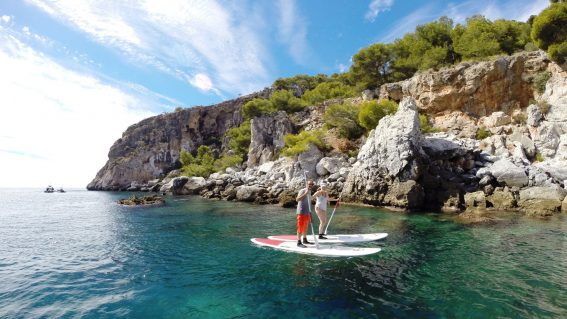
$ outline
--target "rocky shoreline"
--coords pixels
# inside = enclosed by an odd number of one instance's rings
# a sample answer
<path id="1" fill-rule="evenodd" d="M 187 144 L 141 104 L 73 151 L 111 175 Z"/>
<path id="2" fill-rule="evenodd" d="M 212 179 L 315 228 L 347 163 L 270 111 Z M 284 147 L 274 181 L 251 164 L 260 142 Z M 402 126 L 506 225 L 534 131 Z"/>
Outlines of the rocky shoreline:
<path id="1" fill-rule="evenodd" d="M 252 139 L 247 163 L 241 167 L 228 168 L 226 172 L 213 174 L 207 178 L 181 176 L 175 168 L 175 155 L 168 162 L 169 168 L 160 171 L 153 166 L 154 173 L 134 176 L 125 173 L 134 162 L 140 166 L 155 164 L 155 147 L 144 148 L 143 156 L 112 156 L 121 144 L 112 147 L 109 161 L 90 185 L 88 189 L 169 192 L 180 195 L 197 194 L 207 198 L 293 206 L 296 192 L 303 184 L 304 172 L 318 183 L 327 182 L 333 197 L 340 196 L 346 201 L 401 209 L 456 212 L 487 211 L 516 211 L 532 216 L 546 217 L 567 210 L 567 71 L 548 60 L 543 52 L 529 52 L 488 62 L 465 63 L 438 71 L 429 71 L 402 82 L 383 85 L 377 92 L 365 92 L 363 98 L 352 99 L 353 104 L 377 96 L 400 101 L 398 112 L 381 119 L 377 127 L 357 143 L 361 146 L 356 157 L 336 152 L 323 152 L 313 145 L 306 152 L 294 157 L 277 157 L 285 134 L 320 127 L 325 107 L 333 101 L 310 107 L 299 114 L 289 115 L 284 112 L 252 119 Z M 418 112 L 428 113 L 434 126 L 444 132 L 422 134 Z M 536 92 L 531 83 L 535 75 L 542 72 L 551 73 L 543 93 Z M 199 143 L 189 134 L 174 144 L 192 151 Z M 238 125 L 242 101 L 223 104 L 231 106 L 232 125 Z M 219 134 L 230 126 L 226 123 L 227 113 L 214 111 L 218 106 L 209 107 L 217 123 L 225 123 Z M 133 134 L 130 128 L 124 135 L 134 143 L 147 137 L 143 134 Z M 173 144 L 164 142 L 160 147 L 174 152 Z M 189 116 L 186 121 L 193 123 L 208 120 Z M 481 128 L 487 136 L 477 137 Z M 193 141 L 191 146 L 184 138 Z"/>

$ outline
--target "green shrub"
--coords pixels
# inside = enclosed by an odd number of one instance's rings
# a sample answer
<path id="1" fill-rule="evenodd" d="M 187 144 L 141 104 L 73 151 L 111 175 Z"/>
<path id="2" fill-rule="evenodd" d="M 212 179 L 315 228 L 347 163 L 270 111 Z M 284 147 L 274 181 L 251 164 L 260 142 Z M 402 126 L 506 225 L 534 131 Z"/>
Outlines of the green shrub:
<path id="1" fill-rule="evenodd" d="M 368 130 L 368 131 L 374 129 L 377 125 L 380 119 L 386 115 L 395 113 L 397 109 L 398 105 L 394 102 L 389 100 L 380 100 L 379 102 L 375 101 L 371 101 L 365 102 L 360 105 L 360 111 L 358 115 L 358 120 L 361 126 Z"/>
<path id="2" fill-rule="evenodd" d="M 297 112 L 303 110 L 306 105 L 306 103 L 300 99 L 294 96 L 292 92 L 288 90 L 279 90 L 274 92 L 273 92 L 270 98 L 270 101 L 273 108 L 278 111 L 284 111 L 287 113 L 292 113 Z"/>
<path id="3" fill-rule="evenodd" d="M 546 85 L 548 81 L 551 77 L 551 73 L 549 71 L 545 71 L 536 75 L 533 79 L 533 83 L 535 88 L 538 93 L 542 94 L 545 90 Z"/>
<path id="4" fill-rule="evenodd" d="M 302 99 L 306 102 L 310 104 L 316 104 L 324 101 L 329 99 L 340 98 L 346 98 L 355 96 L 357 94 L 356 90 L 352 87 L 342 83 L 338 81 L 333 81 L 331 82 L 325 82 L 318 85 L 315 88 L 304 93 Z"/>
<path id="5" fill-rule="evenodd" d="M 274 112 L 275 108 L 269 100 L 256 98 L 244 104 L 242 109 L 244 117 L 247 119 L 250 119 L 254 117 L 260 116 Z"/>
<path id="6" fill-rule="evenodd" d="M 243 161 L 243 157 L 239 155 L 225 155 L 214 161 L 213 167 L 214 171 L 219 172 L 223 171 L 227 168 L 229 167 L 233 167 L 242 163 Z"/>
<path id="7" fill-rule="evenodd" d="M 544 156 L 540 153 L 536 153 L 534 160 L 534 161 L 539 162 L 543 162 L 545 160 Z"/>
<path id="8" fill-rule="evenodd" d="M 533 20 L 531 32 L 531 36 L 535 43 L 539 48 L 547 51 L 551 59 L 559 63 L 564 62 L 567 55 L 567 26 L 567 2 L 560 2 L 558 3 L 552 3 L 549 7 L 545 9 L 537 16 Z"/>
<path id="9" fill-rule="evenodd" d="M 492 135 L 492 133 L 488 130 L 483 127 L 480 127 L 477 131 L 476 135 L 476 139 L 478 140 L 482 140 Z"/>
<path id="10" fill-rule="evenodd" d="M 229 129 L 226 133 L 226 135 L 229 139 L 228 145 L 230 149 L 243 158 L 246 158 L 249 148 L 251 140 L 251 125 L 250 120 L 246 120 L 238 127 Z"/>
<path id="11" fill-rule="evenodd" d="M 550 106 L 546 101 L 541 101 L 537 103 L 538 108 L 540 111 L 542 115 L 546 115 L 549 112 Z"/>
<path id="12" fill-rule="evenodd" d="M 197 150 L 197 155 L 195 156 L 183 150 L 180 153 L 180 161 L 182 164 L 182 170 L 186 176 L 197 176 L 208 177 L 213 171 L 213 167 L 214 159 L 212 151 L 209 147 L 205 145 L 201 145 Z"/>
<path id="13" fill-rule="evenodd" d="M 431 126 L 428 118 L 427 115 L 423 114 L 419 114 L 419 116 L 421 131 L 423 134 L 430 133 L 434 133 L 442 131 L 438 129 Z"/>
<path id="14" fill-rule="evenodd" d="M 337 128 L 340 136 L 351 139 L 355 139 L 361 136 L 364 132 L 364 128 L 360 126 L 358 121 L 359 107 L 349 104 L 336 104 L 328 107 L 325 112 L 324 116 L 325 124 L 331 128 Z"/>
<path id="15" fill-rule="evenodd" d="M 552 60 L 558 63 L 558 64 L 562 64 L 566 62 L 567 58 L 567 41 L 565 41 L 557 44 L 553 44 L 549 46 L 547 52 L 551 60 Z"/>
<path id="16" fill-rule="evenodd" d="M 179 112 L 183 110 L 183 107 L 179 106 L 175 108 L 174 112 Z"/>
<path id="17" fill-rule="evenodd" d="M 315 130 L 311 131 L 303 131 L 296 135 L 294 134 L 287 134 L 284 139 L 286 146 L 282 150 L 281 154 L 285 156 L 294 156 L 303 153 L 309 149 L 309 144 L 313 144 L 321 150 L 327 150 L 328 148 L 323 141 L 323 137 L 324 133 L 320 130 Z"/>

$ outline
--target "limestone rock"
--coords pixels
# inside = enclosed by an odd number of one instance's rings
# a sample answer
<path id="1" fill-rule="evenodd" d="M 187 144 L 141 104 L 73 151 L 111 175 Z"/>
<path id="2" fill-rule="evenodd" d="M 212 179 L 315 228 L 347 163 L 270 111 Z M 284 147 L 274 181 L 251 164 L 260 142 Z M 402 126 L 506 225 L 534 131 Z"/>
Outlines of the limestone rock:
<path id="1" fill-rule="evenodd" d="M 530 215 L 539 216 L 548 216 L 561 211 L 562 203 L 567 194 L 567 190 L 557 187 L 530 187 L 520 191 L 518 205 L 522 211 Z"/>
<path id="2" fill-rule="evenodd" d="M 510 160 L 506 159 L 500 159 L 491 166 L 490 169 L 491 175 L 495 177 L 499 183 L 503 183 L 511 187 L 513 186 L 522 187 L 528 184 L 528 177 L 526 174 L 524 169 L 517 166 L 513 164 Z"/>
<path id="3" fill-rule="evenodd" d="M 527 107 L 529 101 L 533 96 L 533 86 L 529 79 L 547 68 L 549 61 L 543 51 L 535 51 L 533 52 L 524 52 L 495 60 L 475 63 L 463 62 L 457 65 L 436 71 L 427 71 L 418 73 L 414 77 L 400 82 L 387 84 L 380 87 L 380 98 L 387 98 L 398 101 L 404 96 L 409 96 L 415 99 L 417 105 L 428 114 L 437 114 L 450 111 L 461 111 L 477 117 L 486 116 L 500 110 L 509 115 L 512 110 Z"/>
<path id="4" fill-rule="evenodd" d="M 458 139 L 453 135 L 442 133 L 435 133 L 423 138 L 421 145 L 423 150 L 431 159 L 438 160 L 449 159 L 463 156 L 467 153 L 472 152 L 478 147 L 478 142 L 471 139 Z"/>
<path id="5" fill-rule="evenodd" d="M 342 194 L 346 200 L 359 201 L 381 205 L 385 204 L 385 196 L 389 192 L 387 199 L 389 203 L 401 203 L 397 198 L 401 195 L 397 192 L 402 189 L 413 192 L 406 198 L 409 207 L 418 207 L 423 199 L 423 194 L 419 195 L 423 190 L 415 185 L 406 184 L 393 186 L 391 190 L 389 186 L 411 180 L 416 181 L 420 175 L 421 135 L 417 108 L 412 98 L 406 98 L 400 104 L 398 110 L 394 115 L 387 116 L 381 119 L 376 129 L 372 131 L 359 153 L 357 160 L 347 177 Z"/>
<path id="6" fill-rule="evenodd" d="M 465 205 L 467 209 L 472 208 L 486 208 L 486 199 L 485 195 L 483 191 L 476 191 L 478 192 L 468 193 L 464 194 Z"/>
<path id="7" fill-rule="evenodd" d="M 182 177 L 176 177 L 172 179 L 166 184 L 165 184 L 160 188 L 160 192 L 170 192 L 174 194 L 182 194 L 183 192 L 182 190 L 185 184 L 188 182 L 189 178 L 185 176 L 180 176 Z"/>
<path id="8" fill-rule="evenodd" d="M 383 205 L 413 209 L 419 208 L 423 202 L 424 198 L 424 191 L 422 187 L 413 180 L 409 180 L 404 182 L 396 182 L 390 185 L 384 197 L 383 201 Z"/>
<path id="9" fill-rule="evenodd" d="M 187 182 L 183 187 L 182 193 L 185 194 L 197 194 L 206 187 L 207 184 L 205 178 L 201 177 L 190 177 Z"/>
<path id="10" fill-rule="evenodd" d="M 298 155 L 297 160 L 301 171 L 307 172 L 307 177 L 315 179 L 317 176 L 316 167 L 318 162 L 320 161 L 324 154 L 319 150 L 317 146 L 313 144 L 309 144 L 309 147 L 307 151 Z"/>
<path id="11" fill-rule="evenodd" d="M 491 195 L 487 197 L 487 201 L 489 202 L 492 207 L 498 210 L 512 210 L 516 208 L 517 204 L 516 198 L 515 198 L 513 193 L 507 189 L 502 190 L 497 188 Z"/>
<path id="12" fill-rule="evenodd" d="M 527 114 L 527 124 L 536 127 L 538 126 L 542 118 L 542 116 L 541 112 L 537 106 L 538 105 L 530 104 L 526 110 Z"/>
<path id="13" fill-rule="evenodd" d="M 285 135 L 293 132 L 293 125 L 284 111 L 281 111 L 274 114 L 255 118 L 251 120 L 251 142 L 248 155 L 247 167 L 253 167 L 269 161 L 275 160 L 278 153 L 285 145 L 284 139 Z"/>
<path id="14" fill-rule="evenodd" d="M 490 116 L 481 118 L 479 121 L 479 124 L 487 128 L 492 128 L 509 124 L 511 123 L 511 117 L 504 113 L 505 112 L 498 111 L 500 112 L 493 112 Z"/>
<path id="15" fill-rule="evenodd" d="M 316 167 L 317 175 L 324 176 L 328 174 L 333 174 L 338 173 L 341 168 L 346 166 L 350 166 L 346 160 L 342 157 L 324 157 L 317 163 Z"/>
<path id="16" fill-rule="evenodd" d="M 518 142 L 520 143 L 523 150 L 527 156 L 531 158 L 535 156 L 536 152 L 536 148 L 534 142 L 526 135 L 522 134 L 518 132 L 514 132 L 513 134 L 508 137 L 508 140 L 514 142 Z"/>
<path id="17" fill-rule="evenodd" d="M 266 193 L 266 189 L 261 187 L 255 186 L 247 186 L 244 185 L 237 187 L 236 198 L 239 201 L 252 202 L 256 201 L 259 197 Z"/>

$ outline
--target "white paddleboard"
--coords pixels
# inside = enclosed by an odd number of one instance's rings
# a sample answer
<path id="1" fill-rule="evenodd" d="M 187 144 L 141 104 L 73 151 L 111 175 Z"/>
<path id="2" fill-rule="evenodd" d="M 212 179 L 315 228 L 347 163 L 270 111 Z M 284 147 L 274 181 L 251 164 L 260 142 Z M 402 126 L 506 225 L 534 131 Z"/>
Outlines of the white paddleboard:
<path id="1" fill-rule="evenodd" d="M 329 244 L 330 243 L 346 243 L 367 242 L 382 239 L 389 235 L 386 233 L 372 233 L 368 234 L 350 234 L 330 235 L 326 235 L 327 239 L 318 239 L 319 243 Z M 297 242 L 297 235 L 276 235 L 274 236 L 268 236 L 269 239 L 284 241 L 288 241 Z M 313 235 L 308 235 L 307 237 L 309 241 L 314 242 L 315 240 Z"/>
<path id="2" fill-rule="evenodd" d="M 291 252 L 331 257 L 347 257 L 362 256 L 372 254 L 379 252 L 382 248 L 345 247 L 347 246 L 331 245 L 321 245 L 318 250 L 315 245 L 309 245 L 305 248 L 298 247 L 296 242 L 276 240 L 267 238 L 252 238 L 251 241 L 258 245 Z"/>

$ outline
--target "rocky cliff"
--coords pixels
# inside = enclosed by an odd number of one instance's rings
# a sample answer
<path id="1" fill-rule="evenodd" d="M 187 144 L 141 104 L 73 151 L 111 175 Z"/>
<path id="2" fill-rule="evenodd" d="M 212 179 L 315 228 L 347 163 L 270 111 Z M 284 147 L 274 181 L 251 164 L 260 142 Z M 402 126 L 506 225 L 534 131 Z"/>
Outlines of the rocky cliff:
<path id="1" fill-rule="evenodd" d="M 484 62 L 464 63 L 437 71 L 424 72 L 404 81 L 384 85 L 374 94 L 401 102 L 397 113 L 383 118 L 365 140 L 351 142 L 360 147 L 357 158 L 331 151 L 323 152 L 313 145 L 300 156 L 277 158 L 286 133 L 320 128 L 325 109 L 330 102 L 310 107 L 302 112 L 291 115 L 282 113 L 252 119 L 252 139 L 246 167 L 230 168 L 207 178 L 167 176 L 146 186 L 181 194 L 199 194 L 205 197 L 271 203 L 293 204 L 295 191 L 302 185 L 304 173 L 317 182 L 327 182 L 334 196 L 342 196 L 346 201 L 411 209 L 430 209 L 459 212 L 479 209 L 512 210 L 543 216 L 567 209 L 567 82 L 565 69 L 549 61 L 542 51 L 519 54 Z M 243 100 L 233 100 L 208 108 L 191 109 L 146 120 L 130 128 L 111 150 L 109 161 L 90 185 L 89 189 L 140 189 L 139 185 L 164 174 L 175 166 L 179 149 L 191 150 L 210 139 L 222 137 L 227 128 L 241 123 L 240 110 Z M 442 132 L 422 134 L 418 113 L 427 114 L 432 125 Z M 535 89 L 534 78 L 547 71 L 550 76 L 541 94 Z M 367 92 L 361 98 L 349 99 L 355 104 L 373 96 Z M 156 162 L 156 153 L 166 150 L 164 162 Z M 161 140 L 153 137 L 153 130 L 162 131 Z M 217 142 L 222 149 L 223 140 Z"/>
<path id="2" fill-rule="evenodd" d="M 181 150 L 192 151 L 202 144 L 209 145 L 219 150 L 225 147 L 224 135 L 228 129 L 239 126 L 242 121 L 241 109 L 243 104 L 256 97 L 266 97 L 270 94 L 268 89 L 254 94 L 207 107 L 194 107 L 152 117 L 131 126 L 123 133 L 122 137 L 115 142 L 110 149 L 107 162 L 86 189 L 93 190 L 138 190 L 144 186 L 152 187 L 157 183 L 158 179 L 179 166 L 179 155 Z"/>

